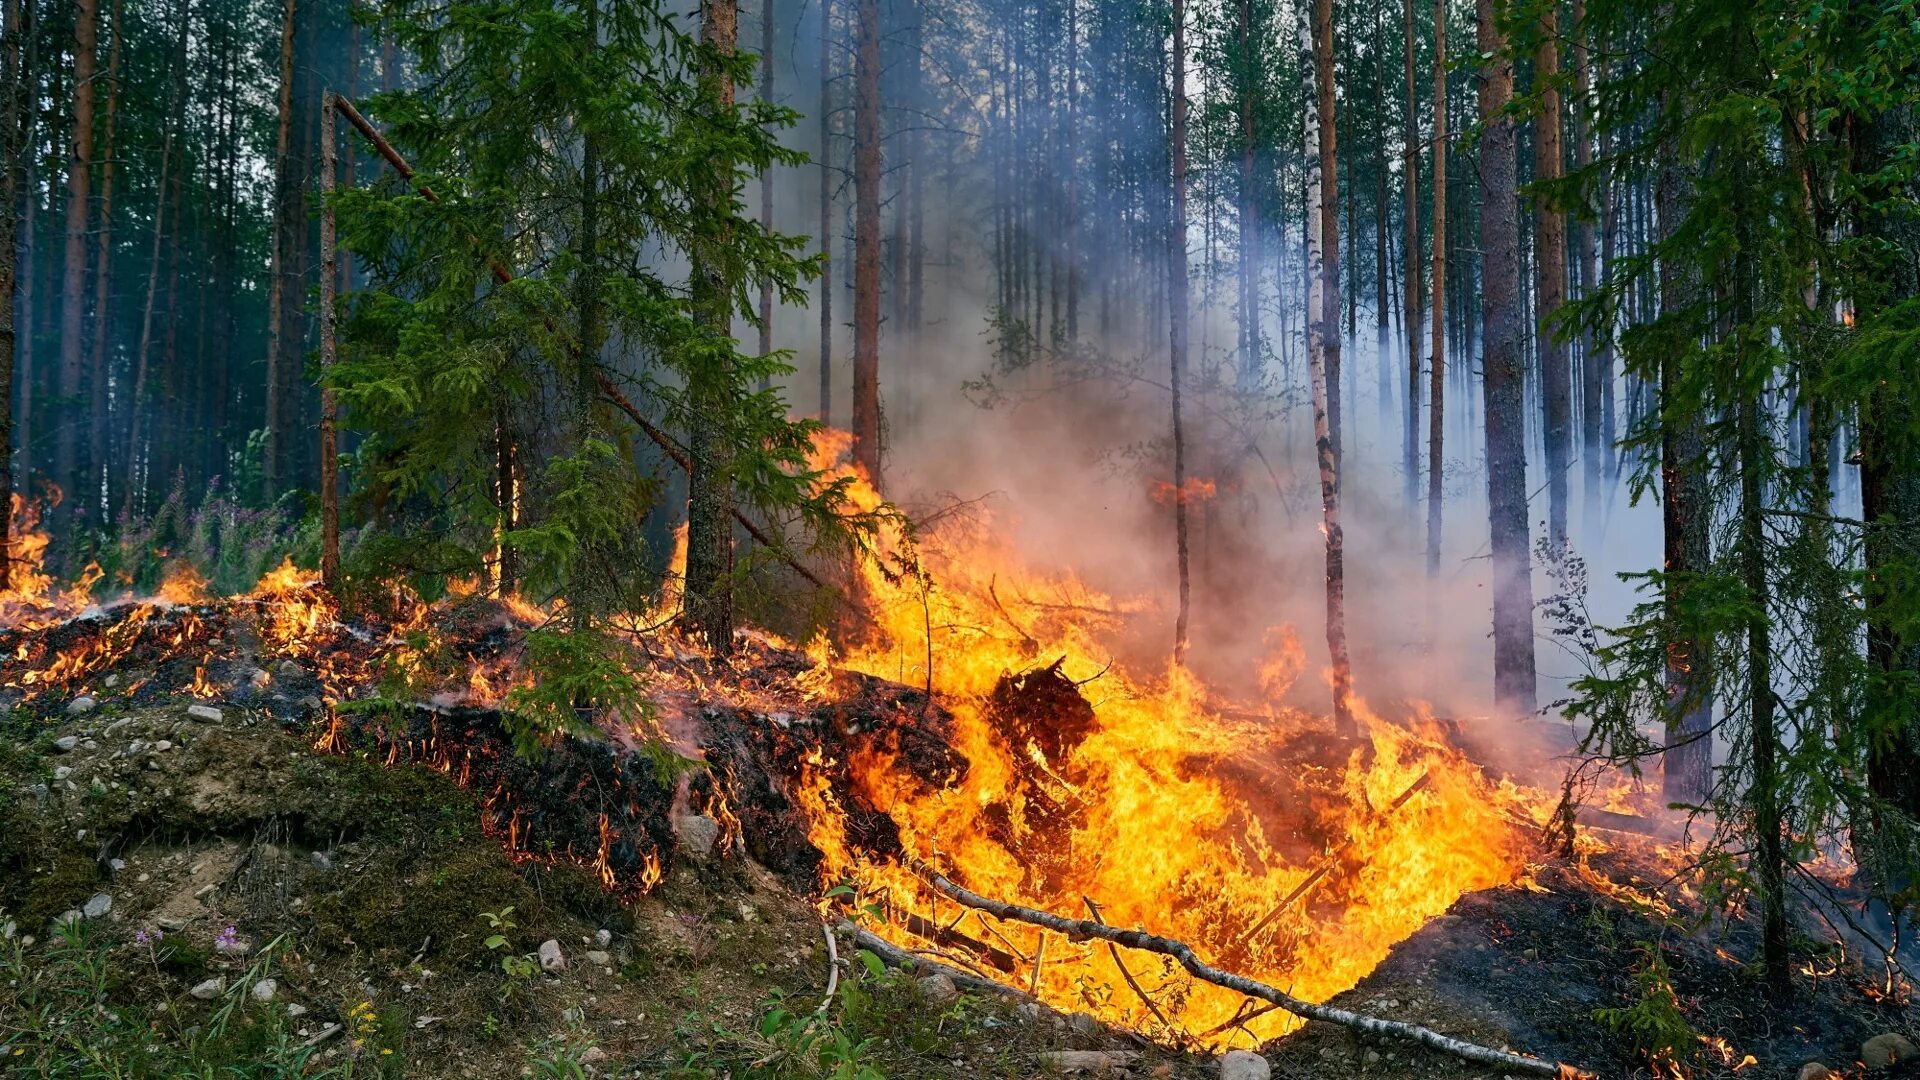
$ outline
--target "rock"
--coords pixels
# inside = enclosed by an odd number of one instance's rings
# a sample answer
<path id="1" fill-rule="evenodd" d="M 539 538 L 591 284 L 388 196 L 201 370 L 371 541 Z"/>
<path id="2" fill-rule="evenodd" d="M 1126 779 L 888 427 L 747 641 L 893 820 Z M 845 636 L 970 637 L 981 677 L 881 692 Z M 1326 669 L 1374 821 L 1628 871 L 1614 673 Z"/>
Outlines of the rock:
<path id="1" fill-rule="evenodd" d="M 117 858 L 113 858 L 108 861 L 109 870 L 116 875 L 124 871 L 127 865 L 124 860 Z"/>
<path id="2" fill-rule="evenodd" d="M 155 753 L 165 753 L 172 749 L 174 744 L 169 740 L 162 739 L 154 743 L 152 748 Z"/>
<path id="3" fill-rule="evenodd" d="M 935 973 L 920 978 L 917 985 L 922 999 L 932 1005 L 943 1006 L 956 1000 L 960 993 L 952 979 L 944 973 Z"/>
<path id="4" fill-rule="evenodd" d="M 304 1005 L 297 1003 L 291 1003 L 286 1006 L 286 1014 L 291 1018 L 297 1018 L 306 1014 L 308 1010 Z"/>
<path id="5" fill-rule="evenodd" d="M 599 948 L 604 949 L 610 946 L 612 939 L 612 934 L 610 930 L 602 928 L 595 931 L 594 938 L 594 942 Z"/>
<path id="6" fill-rule="evenodd" d="M 103 685 L 107 688 L 112 689 L 118 687 L 121 681 L 118 673 L 109 673 L 103 681 Z"/>
<path id="7" fill-rule="evenodd" d="M 1868 1039 L 1862 1044 L 1860 1059 L 1869 1069 L 1887 1069 L 1897 1062 L 1907 1062 L 1920 1055 L 1913 1042 L 1901 1034 L 1888 1032 Z"/>
<path id="8" fill-rule="evenodd" d="M 222 977 L 214 977 L 206 980 L 194 986 L 189 992 L 190 996 L 200 1000 L 211 1000 L 223 993 L 226 987 L 226 980 Z"/>
<path id="9" fill-rule="evenodd" d="M 316 850 L 310 854 L 310 863 L 315 870 L 323 872 L 331 870 L 333 866 L 333 860 L 326 854 Z"/>
<path id="10" fill-rule="evenodd" d="M 216 723 L 223 719 L 223 711 L 216 707 L 196 704 L 188 707 L 186 711 L 187 716 L 193 719 L 205 722 Z"/>
<path id="11" fill-rule="evenodd" d="M 564 972 L 567 968 L 567 964 L 559 944 L 556 939 L 548 939 L 541 944 L 538 949 L 538 960 L 542 970 L 551 973 Z"/>
<path id="12" fill-rule="evenodd" d="M 720 835 L 720 825 L 712 818 L 697 813 L 677 816 L 673 823 L 677 838 L 688 854 L 696 858 L 706 858 L 713 853 Z"/>
<path id="13" fill-rule="evenodd" d="M 1270 1080 L 1271 1068 L 1267 1060 L 1259 1054 L 1246 1050 L 1236 1049 L 1228 1051 L 1219 1058 L 1221 1080 Z"/>
<path id="14" fill-rule="evenodd" d="M 597 1064 L 606 1061 L 609 1055 L 598 1046 L 592 1046 L 585 1050 L 578 1059 L 579 1063 L 585 1065 Z"/>
<path id="15" fill-rule="evenodd" d="M 73 699 L 66 707 L 66 713 L 70 716 L 80 716 L 92 712 L 97 706 L 97 699 L 87 695 L 82 695 Z"/>
<path id="16" fill-rule="evenodd" d="M 86 918 L 93 919 L 101 918 L 111 911 L 113 904 L 112 895 L 103 892 L 94 894 L 83 907 L 82 912 Z"/>
<path id="17" fill-rule="evenodd" d="M 79 736 L 69 735 L 56 739 L 53 744 L 55 751 L 61 753 L 71 752 L 79 745 Z"/>
<path id="18" fill-rule="evenodd" d="M 189 925 L 191 920 L 185 917 L 170 915 L 156 915 L 155 920 L 156 925 L 165 932 L 177 932 L 184 929 Z"/>
<path id="19" fill-rule="evenodd" d="M 254 1001 L 261 1003 L 273 1002 L 277 994 L 277 981 L 269 977 L 256 981 L 250 991 L 250 995 Z"/>
<path id="20" fill-rule="evenodd" d="M 52 773 L 53 779 L 57 782 L 66 780 L 73 772 L 72 767 L 63 765 L 55 768 Z"/>
<path id="21" fill-rule="evenodd" d="M 1053 1051 L 1040 1054 L 1040 1060 L 1052 1070 L 1064 1073 L 1088 1073 L 1101 1074 L 1126 1069 L 1138 1056 L 1134 1051 Z"/>
<path id="22" fill-rule="evenodd" d="M 1842 1080 L 1841 1076 L 1819 1061 L 1811 1061 L 1802 1066 L 1797 1075 L 1797 1080 Z"/>
<path id="23" fill-rule="evenodd" d="M 1096 1037 L 1100 1035 L 1103 1029 L 1099 1020 L 1089 1014 L 1078 1012 L 1066 1016 L 1066 1027 L 1075 1033 L 1090 1037 Z"/>
<path id="24" fill-rule="evenodd" d="M 611 964 L 611 957 L 609 953 L 599 950 L 592 950 L 585 953 L 585 959 L 589 964 L 600 967 L 605 967 Z"/>
<path id="25" fill-rule="evenodd" d="M 1016 1014 L 1023 1020 L 1029 1023 L 1038 1023 L 1044 1015 L 1043 1007 L 1037 1002 L 1027 1001 L 1017 1005 Z"/>

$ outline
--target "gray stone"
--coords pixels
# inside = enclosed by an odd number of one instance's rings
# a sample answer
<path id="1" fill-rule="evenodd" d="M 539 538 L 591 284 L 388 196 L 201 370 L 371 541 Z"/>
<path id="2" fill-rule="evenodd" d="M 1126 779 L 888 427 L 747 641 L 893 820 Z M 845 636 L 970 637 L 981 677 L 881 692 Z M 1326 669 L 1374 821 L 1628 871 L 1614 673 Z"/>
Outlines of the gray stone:
<path id="1" fill-rule="evenodd" d="M 1805 1063 L 1798 1072 L 1796 1080 L 1841 1080 L 1840 1074 L 1836 1073 L 1823 1063 L 1816 1061 Z"/>
<path id="2" fill-rule="evenodd" d="M 538 960 L 542 970 L 551 973 L 564 972 L 567 968 L 567 964 L 559 943 L 554 939 L 548 939 L 539 946 L 538 953 Z"/>
<path id="3" fill-rule="evenodd" d="M 264 978 L 255 982 L 250 991 L 250 995 L 255 1002 L 265 1003 L 273 1001 L 277 995 L 278 986 L 277 981 L 271 978 Z"/>
<path id="4" fill-rule="evenodd" d="M 111 911 L 113 904 L 113 898 L 109 893 L 95 893 L 85 904 L 82 910 L 83 915 L 91 920 L 103 917 Z"/>
<path id="5" fill-rule="evenodd" d="M 1909 1062 L 1920 1054 L 1914 1043 L 1901 1034 L 1890 1032 L 1875 1036 L 1862 1043 L 1860 1061 L 1870 1069 L 1887 1069 L 1897 1062 Z"/>
<path id="6" fill-rule="evenodd" d="M 612 938 L 612 934 L 610 930 L 602 928 L 596 930 L 594 936 L 594 942 L 600 948 L 604 949 L 611 945 Z"/>
<path id="7" fill-rule="evenodd" d="M 72 767 L 63 765 L 55 768 L 52 774 L 53 778 L 56 782 L 66 780 L 73 772 Z"/>
<path id="8" fill-rule="evenodd" d="M 605 967 L 611 965 L 611 957 L 608 952 L 597 950 L 590 950 L 585 953 L 585 959 L 589 964 L 599 967 Z"/>
<path id="9" fill-rule="evenodd" d="M 674 818 L 675 833 L 682 847 L 695 858 L 706 858 L 713 853 L 720 835 L 720 827 L 717 821 L 704 815 L 688 814 Z"/>
<path id="10" fill-rule="evenodd" d="M 1096 1037 L 1102 1034 L 1103 1028 L 1099 1020 L 1089 1014 L 1081 1012 L 1074 1012 L 1066 1017 L 1066 1026 L 1075 1033 L 1090 1037 Z"/>
<path id="11" fill-rule="evenodd" d="M 211 1000 L 223 993 L 226 987 L 226 981 L 224 977 L 214 977 L 206 980 L 194 986 L 189 992 L 190 996 L 200 1000 Z"/>
<path id="12" fill-rule="evenodd" d="M 918 980 L 919 993 L 924 1001 L 935 1006 L 943 1006 L 952 1002 L 958 998 L 959 992 L 951 977 L 943 973 L 935 973 L 923 977 Z"/>
<path id="13" fill-rule="evenodd" d="M 1083 1073 L 1104 1074 L 1126 1069 L 1138 1056 L 1134 1051 L 1078 1051 L 1070 1050 L 1046 1052 L 1039 1055 L 1041 1061 L 1052 1070 L 1063 1073 Z"/>
<path id="14" fill-rule="evenodd" d="M 1270 1080 L 1271 1068 L 1267 1060 L 1259 1054 L 1244 1049 L 1234 1049 L 1226 1052 L 1219 1059 L 1221 1080 Z"/>
<path id="15" fill-rule="evenodd" d="M 331 870 L 333 866 L 333 861 L 325 852 L 315 851 L 310 854 L 310 862 L 314 869 L 323 872 Z"/>
<path id="16" fill-rule="evenodd" d="M 197 704 L 188 707 L 186 713 L 188 717 L 205 722 L 220 722 L 223 718 L 223 713 L 221 709 L 207 705 Z"/>
<path id="17" fill-rule="evenodd" d="M 78 716 L 92 712 L 97 706 L 97 700 L 90 695 L 82 695 L 73 699 L 66 708 L 67 715 Z"/>
<path id="18" fill-rule="evenodd" d="M 56 752 L 65 753 L 70 752 L 78 746 L 80 739 L 75 735 L 68 735 L 56 739 L 53 745 Z"/>
<path id="19" fill-rule="evenodd" d="M 309 1010 L 304 1005 L 297 1003 L 291 1003 L 286 1006 L 286 1012 L 289 1017 L 293 1018 L 297 1018 L 306 1014 Z"/>
<path id="20" fill-rule="evenodd" d="M 169 740 L 162 739 L 154 743 L 152 750 L 156 753 L 164 753 L 169 751 L 173 748 L 174 744 Z"/>
<path id="21" fill-rule="evenodd" d="M 597 1046 L 593 1046 L 586 1049 L 577 1060 L 583 1065 L 592 1065 L 606 1061 L 609 1055 L 604 1050 Z"/>

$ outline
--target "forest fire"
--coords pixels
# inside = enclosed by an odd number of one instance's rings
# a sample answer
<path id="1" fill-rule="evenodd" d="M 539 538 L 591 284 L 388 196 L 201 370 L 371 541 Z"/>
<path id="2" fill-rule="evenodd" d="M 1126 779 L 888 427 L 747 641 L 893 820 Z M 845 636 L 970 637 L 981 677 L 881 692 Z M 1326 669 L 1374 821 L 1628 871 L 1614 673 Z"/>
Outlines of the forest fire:
<path id="1" fill-rule="evenodd" d="M 885 915 L 871 930 L 903 947 L 1012 984 L 1053 1005 L 1185 1044 L 1215 1046 L 1262 1041 L 1297 1027 L 1299 1018 L 1190 977 L 1171 962 L 954 909 L 908 864 L 923 860 L 974 889 L 1015 903 L 1178 937 L 1206 956 L 1314 1002 L 1351 988 L 1398 943 L 1467 892 L 1511 882 L 1524 873 L 1537 794 L 1491 778 L 1423 718 L 1396 725 L 1357 705 L 1361 736 L 1341 739 L 1326 720 L 1271 704 L 1304 666 L 1296 639 L 1276 629 L 1258 676 L 1269 703 L 1230 702 L 1182 668 L 1131 673 L 1102 644 L 1130 606 L 1067 577 L 1034 576 L 980 524 L 946 522 L 926 536 L 888 527 L 851 590 L 864 610 L 866 629 L 840 651 L 821 637 L 801 655 L 757 634 L 731 667 L 702 656 L 665 629 L 629 636 L 648 696 L 671 712 L 676 701 L 732 700 L 795 769 L 784 781 L 819 859 L 813 885 L 823 893 L 844 882 Z M 511 639 L 547 616 L 527 601 L 491 602 L 464 583 L 434 605 L 394 588 L 386 615 L 349 624 L 314 576 L 286 561 L 233 601 L 196 608 L 206 584 L 183 567 L 152 601 L 124 600 L 101 629 L 57 650 L 40 631 L 94 608 L 81 588 L 58 592 L 34 563 L 3 603 L 16 641 L 8 682 L 26 700 L 56 689 L 74 695 L 136 653 L 173 675 L 174 691 L 213 701 L 281 676 L 222 668 L 218 646 L 244 633 L 257 636 L 262 662 L 297 663 L 317 681 L 325 708 L 310 718 L 322 749 L 373 748 L 387 761 L 426 763 L 487 794 L 488 829 L 513 851 L 543 850 L 583 865 L 615 891 L 645 892 L 661 879 L 672 842 L 664 819 L 673 795 L 638 768 L 600 763 L 609 783 L 575 777 L 561 798 L 581 803 L 568 825 L 527 800 L 525 787 L 557 778 L 552 761 L 518 767 L 500 738 L 474 740 L 525 674 Z M 814 740 L 778 720 L 776 704 L 844 710 L 848 674 L 932 690 L 933 699 L 897 697 L 877 710 L 897 731 L 940 708 L 950 769 L 906 763 L 901 737 Z M 439 687 L 426 704 L 351 736 L 339 706 L 368 696 L 396 670 L 412 685 Z M 723 764 L 689 799 L 738 835 L 732 775 Z M 839 459 L 845 442 L 822 439 L 817 463 L 851 482 L 860 509 L 878 508 L 879 495 Z M 658 736 L 644 717 L 602 716 L 594 719 L 620 740 Z M 16 501 L 27 551 L 45 545 Z M 794 656 L 790 679 L 768 674 Z M 873 819 L 891 823 L 876 841 Z"/>

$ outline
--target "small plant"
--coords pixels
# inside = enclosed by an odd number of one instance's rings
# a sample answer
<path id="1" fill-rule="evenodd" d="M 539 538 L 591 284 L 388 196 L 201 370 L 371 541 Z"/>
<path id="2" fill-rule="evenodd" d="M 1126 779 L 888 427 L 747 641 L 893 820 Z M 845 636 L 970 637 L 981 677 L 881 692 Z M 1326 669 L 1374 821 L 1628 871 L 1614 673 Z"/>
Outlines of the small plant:
<path id="1" fill-rule="evenodd" d="M 511 904 L 497 912 L 482 912 L 480 916 L 495 932 L 484 939 L 483 944 L 489 951 L 500 952 L 505 951 L 501 958 L 501 967 L 508 980 L 501 990 L 501 1001 L 506 1002 L 533 980 L 540 970 L 537 955 L 532 953 L 516 954 L 510 951 L 510 943 L 505 933 L 518 928 L 511 916 L 515 908 Z"/>
<path id="2" fill-rule="evenodd" d="M 1593 1016 L 1615 1032 L 1631 1040 L 1637 1053 L 1658 1071 L 1671 1071 L 1678 1076 L 1697 1052 L 1702 1041 L 1699 1034 L 1682 1013 L 1667 964 L 1657 942 L 1641 942 L 1638 949 L 1640 958 L 1632 972 L 1633 1001 L 1626 1006 L 1596 1009 Z"/>

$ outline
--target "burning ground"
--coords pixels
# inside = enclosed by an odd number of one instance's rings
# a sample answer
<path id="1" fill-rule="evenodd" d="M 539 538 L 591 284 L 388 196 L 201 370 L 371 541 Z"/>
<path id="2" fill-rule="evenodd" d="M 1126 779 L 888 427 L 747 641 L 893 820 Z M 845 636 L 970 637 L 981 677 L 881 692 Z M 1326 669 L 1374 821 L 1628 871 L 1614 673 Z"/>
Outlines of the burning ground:
<path id="1" fill-rule="evenodd" d="M 1796 1076 L 1807 1060 L 1861 1073 L 1871 1037 L 1915 1034 L 1904 981 L 1836 945 L 1817 953 L 1788 1012 L 1762 1004 L 1737 896 L 1708 912 L 1649 818 L 1611 818 L 1612 832 L 1583 831 L 1572 854 L 1542 841 L 1556 798 L 1483 769 L 1434 718 L 1362 714 L 1356 733 L 1272 704 L 1303 666 L 1284 633 L 1262 669 L 1259 701 L 1231 700 L 1180 670 L 1129 673 L 1104 646 L 1132 606 L 1067 579 L 1025 578 L 979 523 L 957 522 L 912 542 L 902 536 L 848 588 L 866 614 L 859 631 L 800 647 L 752 634 L 730 662 L 713 661 L 644 612 L 620 641 L 646 701 L 582 717 L 591 729 L 518 755 L 503 711 L 524 683 L 527 634 L 550 616 L 537 606 L 460 589 L 432 604 L 393 588 L 345 610 L 289 565 L 240 598 L 208 599 L 185 574 L 154 599 L 111 603 L 40 580 L 6 600 L 0 671 L 10 706 L 0 799 L 0 891 L 16 988 L 89 949 L 116 958 L 125 977 L 88 990 L 105 1010 L 141 1014 L 148 1042 L 248 1024 L 307 1047 L 306 1068 L 366 1060 L 411 1075 L 514 1075 L 543 1055 L 587 1056 L 600 1073 L 777 1076 L 832 1072 L 826 1030 L 887 1076 L 1028 1076 L 1077 1065 L 1147 1075 L 1205 1075 L 1218 1051 L 1262 1048 L 1281 1076 L 1486 1076 L 1486 1071 L 1428 1051 L 1298 1019 L 1190 975 L 1167 957 L 1067 936 L 963 908 L 931 886 L 918 860 L 995 899 L 1179 938 L 1210 962 L 1292 993 L 1609 1075 Z M 13 1069 L 49 1071 L 65 1045 L 17 989 L 0 1014 Z M 831 964 L 821 920 L 859 922 L 880 951 L 921 965 L 910 977 L 871 971 L 845 935 Z M 1843 938 L 1807 908 L 1802 929 L 1813 941 Z M 269 1001 L 228 1010 L 270 977 Z"/>

